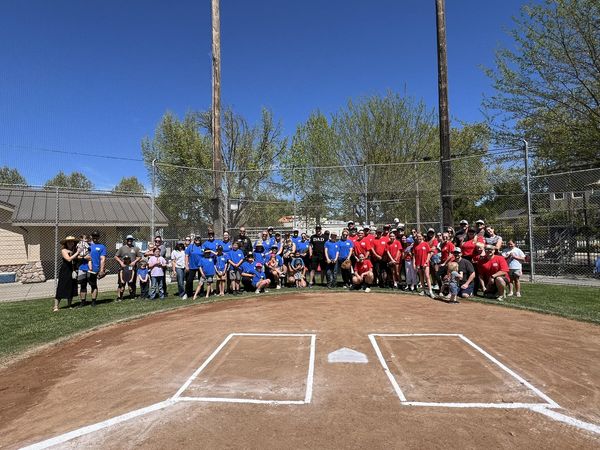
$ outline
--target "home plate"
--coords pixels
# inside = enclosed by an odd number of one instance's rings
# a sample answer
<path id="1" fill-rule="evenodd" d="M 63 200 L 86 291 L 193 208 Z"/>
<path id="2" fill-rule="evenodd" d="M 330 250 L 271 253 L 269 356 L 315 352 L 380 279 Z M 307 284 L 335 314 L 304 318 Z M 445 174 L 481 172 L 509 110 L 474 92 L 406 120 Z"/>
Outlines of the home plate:
<path id="1" fill-rule="evenodd" d="M 328 354 L 328 363 L 368 363 L 368 360 L 365 354 L 352 349 L 346 348 L 342 348 Z"/>

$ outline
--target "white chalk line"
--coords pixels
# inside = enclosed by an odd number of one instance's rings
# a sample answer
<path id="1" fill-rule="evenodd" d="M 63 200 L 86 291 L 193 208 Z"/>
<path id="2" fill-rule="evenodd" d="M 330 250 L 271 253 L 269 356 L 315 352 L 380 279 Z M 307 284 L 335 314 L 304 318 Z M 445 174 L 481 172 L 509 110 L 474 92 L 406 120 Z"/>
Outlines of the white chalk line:
<path id="1" fill-rule="evenodd" d="M 398 396 L 402 405 L 409 406 L 457 408 L 513 409 L 527 409 L 541 414 L 553 420 L 596 434 L 600 434 L 600 426 L 595 424 L 586 422 L 552 410 L 561 407 L 553 400 L 522 377 L 495 358 L 473 342 L 461 334 L 439 333 L 419 333 L 417 334 L 372 334 L 368 335 L 383 368 Z M 407 400 L 391 372 L 384 358 L 376 341 L 375 337 L 412 337 L 440 336 L 458 337 L 467 343 L 543 399 L 548 403 L 481 403 L 441 402 L 416 402 Z"/>
<path id="2" fill-rule="evenodd" d="M 206 402 L 239 403 L 281 405 L 302 405 L 310 402 L 312 395 L 312 389 L 314 369 L 316 334 L 269 333 L 230 333 L 204 362 L 188 379 L 181 387 L 174 396 L 164 401 L 142 408 L 91 425 L 85 426 L 52 438 L 22 448 L 30 450 L 45 449 L 123 422 L 173 405 L 180 401 L 185 402 L 201 401 Z M 309 367 L 307 379 L 307 388 L 304 400 L 268 400 L 212 397 L 181 397 L 181 395 L 204 369 L 234 336 L 267 336 L 290 337 L 311 337 L 311 343 Z"/>
<path id="3" fill-rule="evenodd" d="M 552 399 L 530 383 L 521 376 L 509 368 L 487 352 L 470 340 L 461 334 L 459 336 L 463 341 L 467 343 L 482 354 L 491 361 L 514 378 L 520 382 L 548 403 L 552 407 L 557 408 L 561 407 Z"/>
<path id="4" fill-rule="evenodd" d="M 231 403 L 265 404 L 274 405 L 301 405 L 307 403 L 303 400 L 272 400 L 252 399 L 221 397 L 179 397 L 174 401 L 191 402 L 208 402 Z"/>
<path id="5" fill-rule="evenodd" d="M 388 366 L 376 341 L 375 337 L 380 335 L 373 334 L 369 334 L 368 336 L 382 366 L 396 393 L 402 402 L 408 401 L 407 400 L 399 385 L 395 379 Z"/>
<path id="6" fill-rule="evenodd" d="M 100 430 L 129 420 L 165 408 L 174 404 L 173 400 L 169 399 L 169 400 L 164 401 L 111 418 L 104 421 L 83 427 L 77 429 L 61 435 L 24 447 L 23 450 L 36 450 L 45 449 Z"/>

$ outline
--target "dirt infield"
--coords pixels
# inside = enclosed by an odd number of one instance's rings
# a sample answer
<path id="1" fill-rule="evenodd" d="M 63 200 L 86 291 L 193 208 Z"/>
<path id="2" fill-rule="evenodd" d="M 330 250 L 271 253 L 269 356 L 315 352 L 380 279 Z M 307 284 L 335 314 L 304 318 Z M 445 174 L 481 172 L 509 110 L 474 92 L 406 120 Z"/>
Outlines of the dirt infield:
<path id="1" fill-rule="evenodd" d="M 506 365 L 562 407 L 554 411 L 591 424 L 600 424 L 600 327 L 561 318 L 476 303 L 449 305 L 419 297 L 393 294 L 329 293 L 304 293 L 244 299 L 174 311 L 107 328 L 43 351 L 0 370 L 0 447 L 16 449 L 170 399 L 209 358 L 213 357 L 189 384 L 183 396 L 254 400 L 299 400 L 312 387 L 312 399 L 305 404 L 265 404 L 203 401 L 182 401 L 62 443 L 61 447 L 144 448 L 391 448 L 506 447 L 599 448 L 600 435 L 558 421 L 529 409 L 408 406 L 402 404 L 379 360 L 368 334 L 461 334 Z M 542 399 L 473 348 L 453 336 L 376 337 L 382 356 L 407 399 L 421 402 L 544 403 Z M 328 354 L 345 346 L 366 354 L 367 364 L 328 364 Z M 223 343 L 231 333 L 315 334 L 314 379 L 310 375 L 310 338 L 236 336 Z"/>

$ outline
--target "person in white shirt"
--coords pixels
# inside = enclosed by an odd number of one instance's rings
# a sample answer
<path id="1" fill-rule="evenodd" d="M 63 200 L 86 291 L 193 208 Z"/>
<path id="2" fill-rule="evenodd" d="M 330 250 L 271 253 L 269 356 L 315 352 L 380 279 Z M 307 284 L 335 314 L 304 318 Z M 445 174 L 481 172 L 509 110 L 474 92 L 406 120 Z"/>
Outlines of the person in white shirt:
<path id="1" fill-rule="evenodd" d="M 502 254 L 507 260 L 509 268 L 509 274 L 511 283 L 509 285 L 509 292 L 506 296 L 512 296 L 521 297 L 520 282 L 520 278 L 522 275 L 522 264 L 525 260 L 525 253 L 517 247 L 513 240 L 508 240 L 508 247 Z"/>
<path id="2" fill-rule="evenodd" d="M 185 294 L 185 243 L 181 241 L 178 241 L 175 250 L 172 251 L 171 255 L 172 273 L 177 275 L 176 276 L 178 287 L 177 297 L 183 297 Z"/>

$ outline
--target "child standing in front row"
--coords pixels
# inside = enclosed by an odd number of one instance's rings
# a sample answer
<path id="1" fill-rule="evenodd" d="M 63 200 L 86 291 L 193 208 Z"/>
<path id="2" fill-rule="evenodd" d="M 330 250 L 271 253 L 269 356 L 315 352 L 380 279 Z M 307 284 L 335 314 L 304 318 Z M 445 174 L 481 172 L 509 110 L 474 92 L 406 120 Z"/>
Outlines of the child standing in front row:
<path id="1" fill-rule="evenodd" d="M 167 265 L 166 259 L 160 256 L 161 249 L 157 246 L 154 250 L 153 254 L 150 258 L 148 264 L 151 271 L 150 273 L 151 277 L 151 286 L 149 298 L 154 300 L 157 296 L 161 299 L 164 299 L 164 287 L 163 283 L 164 271 Z"/>
<path id="2" fill-rule="evenodd" d="M 203 285 L 205 286 L 206 298 L 208 298 L 212 291 L 212 286 L 214 278 L 216 271 L 212 253 L 210 249 L 205 249 L 203 257 L 200 261 L 200 282 L 199 282 L 193 297 L 193 300 L 195 300 L 199 294 Z"/>
<path id="3" fill-rule="evenodd" d="M 140 287 L 141 293 L 140 297 L 143 299 L 149 298 L 149 284 L 150 279 L 148 269 L 147 260 L 143 259 L 140 261 L 140 265 L 137 272 L 140 282 Z"/>
<path id="4" fill-rule="evenodd" d="M 462 279 L 462 274 L 458 271 L 459 269 L 458 263 L 454 262 L 450 262 L 447 266 L 448 273 L 447 277 L 450 296 L 449 303 L 460 303 L 457 299 L 457 295 L 459 290 L 459 283 Z"/>

